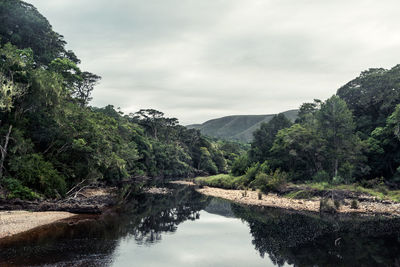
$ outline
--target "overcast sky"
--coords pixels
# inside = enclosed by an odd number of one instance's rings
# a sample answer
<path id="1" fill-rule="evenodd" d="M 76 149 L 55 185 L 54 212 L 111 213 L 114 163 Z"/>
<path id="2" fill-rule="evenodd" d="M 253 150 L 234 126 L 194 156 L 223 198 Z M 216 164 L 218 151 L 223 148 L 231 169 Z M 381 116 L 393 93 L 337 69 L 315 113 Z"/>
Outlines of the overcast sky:
<path id="1" fill-rule="evenodd" d="M 82 61 L 81 68 L 104 77 L 94 91 L 92 105 L 101 106 L 112 104 L 128 113 L 144 108 L 153 108 L 165 112 L 167 116 L 178 117 L 182 124 L 199 123 L 221 116 L 239 114 L 269 114 L 297 108 L 304 102 L 311 101 L 315 98 L 326 99 L 336 92 L 338 88 L 357 76 L 362 71 L 372 67 L 390 68 L 400 62 L 400 2 L 396 0 L 333 0 L 327 1 L 313 0 L 87 0 L 27 0 L 38 8 L 40 12 L 48 18 L 56 31 L 65 36 L 68 49 L 72 49 Z"/>

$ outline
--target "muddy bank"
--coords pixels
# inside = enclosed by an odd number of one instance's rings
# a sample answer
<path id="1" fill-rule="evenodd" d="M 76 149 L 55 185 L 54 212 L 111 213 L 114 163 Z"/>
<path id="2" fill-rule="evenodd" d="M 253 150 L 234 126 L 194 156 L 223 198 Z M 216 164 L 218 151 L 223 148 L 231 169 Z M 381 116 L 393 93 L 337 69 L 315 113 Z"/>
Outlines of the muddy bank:
<path id="1" fill-rule="evenodd" d="M 210 196 L 217 197 L 233 201 L 237 203 L 249 205 L 270 207 L 279 208 L 290 210 L 302 211 L 319 212 L 320 204 L 320 197 L 314 197 L 310 199 L 291 199 L 280 196 L 271 193 L 267 194 L 262 194 L 262 199 L 258 199 L 258 193 L 254 191 L 235 190 L 210 187 L 205 186 L 201 188 L 197 186 L 196 191 L 202 194 Z M 396 203 L 375 201 L 370 198 L 361 198 L 358 209 L 351 209 L 351 199 L 346 199 L 346 198 L 341 201 L 343 203 L 337 212 L 343 214 L 378 215 L 394 217 L 400 217 L 400 203 Z M 193 186 L 197 184 L 187 181 L 175 181 L 171 183 Z"/>

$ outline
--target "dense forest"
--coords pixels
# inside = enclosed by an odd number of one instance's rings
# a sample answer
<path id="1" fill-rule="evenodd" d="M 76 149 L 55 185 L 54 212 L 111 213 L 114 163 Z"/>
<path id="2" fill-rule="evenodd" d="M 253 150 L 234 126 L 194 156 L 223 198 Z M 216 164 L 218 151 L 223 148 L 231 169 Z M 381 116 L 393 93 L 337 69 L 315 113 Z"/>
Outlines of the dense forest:
<path id="1" fill-rule="evenodd" d="M 62 35 L 54 32 L 49 22 L 31 5 L 22 1 L 4 0 L 0 2 L 0 84 L 0 183 L 9 198 L 59 197 L 64 195 L 70 188 L 83 181 L 90 183 L 95 181 L 112 184 L 141 177 L 155 178 L 190 177 L 200 174 L 214 174 L 228 171 L 231 163 L 242 150 L 239 144 L 230 142 L 214 141 L 201 135 L 198 130 L 190 130 L 180 125 L 176 118 L 166 118 L 162 112 L 150 109 L 141 110 L 131 114 L 124 114 L 110 105 L 100 108 L 90 106 L 91 94 L 95 86 L 102 79 L 98 75 L 79 69 L 80 61 L 73 51 L 65 50 L 66 43 Z"/>
<path id="2" fill-rule="evenodd" d="M 254 132 L 254 136 L 249 152 L 240 156 L 232 165 L 232 176 L 221 176 L 207 181 L 213 185 L 225 187 L 246 187 L 259 188 L 264 191 L 277 190 L 284 184 L 289 181 L 300 183 L 308 182 L 327 183 L 335 185 L 357 183 L 367 187 L 382 185 L 399 189 L 400 180 L 400 64 L 389 70 L 383 69 L 372 69 L 362 72 L 360 76 L 338 89 L 337 94 L 324 101 L 319 100 L 301 105 L 297 120 L 293 123 L 281 113 L 277 115 Z"/>

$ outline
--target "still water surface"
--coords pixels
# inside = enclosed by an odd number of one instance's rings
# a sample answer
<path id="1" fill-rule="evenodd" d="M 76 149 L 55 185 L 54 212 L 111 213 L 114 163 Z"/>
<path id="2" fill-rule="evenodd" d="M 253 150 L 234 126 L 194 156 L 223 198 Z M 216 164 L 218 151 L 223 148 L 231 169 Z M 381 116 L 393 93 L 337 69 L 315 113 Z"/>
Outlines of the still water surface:
<path id="1" fill-rule="evenodd" d="M 101 218 L 89 218 L 78 223 L 60 223 L 40 228 L 6 242 L 0 242 L 0 266 L 188 266 L 373 266 L 400 266 L 400 222 L 396 220 L 356 218 L 338 218 L 313 214 L 299 214 L 276 209 L 262 209 L 237 205 L 227 201 L 202 196 L 189 188 L 176 187 L 173 193 L 167 196 L 147 195 L 133 201 L 118 213 L 108 215 Z"/>

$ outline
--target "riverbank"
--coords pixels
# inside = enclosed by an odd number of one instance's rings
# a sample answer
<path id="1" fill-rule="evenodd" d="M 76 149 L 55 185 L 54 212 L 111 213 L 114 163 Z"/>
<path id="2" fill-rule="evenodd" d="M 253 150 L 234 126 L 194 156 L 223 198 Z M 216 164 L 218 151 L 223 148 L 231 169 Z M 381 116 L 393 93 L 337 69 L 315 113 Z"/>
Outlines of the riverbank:
<path id="1" fill-rule="evenodd" d="M 228 189 L 204 186 L 201 187 L 190 181 L 175 181 L 171 183 L 192 186 L 196 186 L 195 190 L 200 193 L 209 196 L 217 197 L 233 201 L 240 204 L 269 207 L 280 208 L 290 210 L 316 212 L 320 212 L 320 203 L 321 197 L 315 197 L 308 199 L 293 199 L 277 195 L 272 193 L 266 194 L 261 193 L 261 199 L 259 199 L 259 193 L 255 191 L 251 191 Z M 400 203 L 390 202 L 383 202 L 367 196 L 361 196 L 357 209 L 352 208 L 351 205 L 352 199 L 345 198 L 341 200 L 341 204 L 337 212 L 343 214 L 377 215 L 396 217 L 400 217 Z"/>
<path id="2" fill-rule="evenodd" d="M 116 192 L 116 188 L 87 188 L 74 192 L 64 199 L 56 200 L 28 201 L 17 199 L 10 200 L 0 199 L 0 239 L 10 237 L 46 225 L 55 223 L 61 220 L 73 218 L 79 214 L 101 214 L 105 211 L 115 206 L 117 201 Z"/>
<path id="3" fill-rule="evenodd" d="M 52 200 L 39 200 L 31 201 L 16 199 L 9 200 L 5 199 L 0 199 L 0 211 L 22 210 L 26 210 L 38 212 L 51 211 L 61 211 L 79 214 L 100 214 L 105 210 L 115 205 L 117 200 L 117 193 L 116 188 L 87 188 L 78 192 L 74 192 L 64 199 Z"/>
<path id="4" fill-rule="evenodd" d="M 8 237 L 28 231 L 38 227 L 57 222 L 58 221 L 64 219 L 70 218 L 77 215 L 72 213 L 66 212 L 41 212 L 19 211 L 0 211 L 0 239 Z"/>

